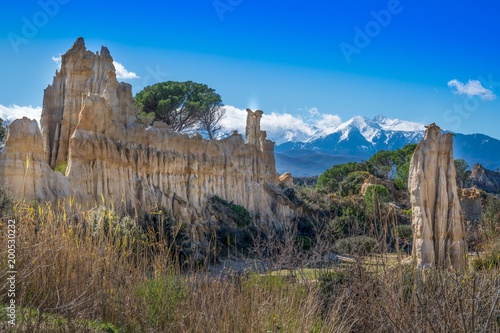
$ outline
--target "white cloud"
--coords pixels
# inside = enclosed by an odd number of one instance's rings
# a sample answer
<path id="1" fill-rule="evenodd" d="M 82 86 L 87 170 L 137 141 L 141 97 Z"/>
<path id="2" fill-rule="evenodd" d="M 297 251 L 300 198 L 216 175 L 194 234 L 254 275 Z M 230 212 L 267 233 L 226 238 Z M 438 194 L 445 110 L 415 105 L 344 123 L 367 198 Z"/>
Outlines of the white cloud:
<path id="1" fill-rule="evenodd" d="M 454 94 L 461 95 L 465 95 L 468 97 L 472 97 L 477 96 L 484 100 L 493 100 L 497 97 L 492 91 L 482 86 L 481 82 L 477 80 L 470 80 L 464 84 L 458 80 L 454 79 L 448 82 L 447 84 L 450 88 Z"/>
<path id="2" fill-rule="evenodd" d="M 245 135 L 245 130 L 247 113 L 246 110 L 241 109 L 228 105 L 225 106 L 226 113 L 225 117 L 221 121 L 221 125 L 224 132 L 228 133 L 232 131 L 237 130 L 241 134 Z"/>
<path id="3" fill-rule="evenodd" d="M 59 69 L 61 67 L 62 57 L 60 54 L 58 57 L 54 57 L 54 56 L 50 59 L 53 59 L 51 60 L 55 62 Z"/>
<path id="4" fill-rule="evenodd" d="M 341 119 L 338 115 L 326 114 L 322 114 L 320 119 L 316 122 L 315 126 L 322 131 L 324 135 L 327 135 L 333 133 L 338 127 L 342 122 Z"/>
<path id="5" fill-rule="evenodd" d="M 134 72 L 129 72 L 122 64 L 115 61 L 113 61 L 113 65 L 115 66 L 117 78 L 120 79 L 137 79 L 140 77 Z"/>
<path id="6" fill-rule="evenodd" d="M 304 141 L 314 135 L 321 134 L 329 134 L 334 131 L 337 126 L 342 123 L 339 116 L 330 114 L 321 114 L 316 108 L 313 112 L 318 118 L 318 120 L 305 121 L 299 116 L 295 116 L 288 113 L 279 113 L 273 112 L 269 114 L 264 113 L 261 122 L 261 129 L 266 131 L 268 139 L 275 141 L 277 145 L 288 141 Z M 245 135 L 245 129 L 247 113 L 246 110 L 237 108 L 233 106 L 225 105 L 226 115 L 221 122 L 224 133 L 229 133 L 235 129 L 241 134 Z"/>
<path id="7" fill-rule="evenodd" d="M 0 104 L 0 118 L 11 122 L 16 119 L 21 118 L 25 116 L 31 119 L 40 120 L 41 113 L 42 109 L 41 107 L 23 106 L 14 105 L 6 106 Z"/>

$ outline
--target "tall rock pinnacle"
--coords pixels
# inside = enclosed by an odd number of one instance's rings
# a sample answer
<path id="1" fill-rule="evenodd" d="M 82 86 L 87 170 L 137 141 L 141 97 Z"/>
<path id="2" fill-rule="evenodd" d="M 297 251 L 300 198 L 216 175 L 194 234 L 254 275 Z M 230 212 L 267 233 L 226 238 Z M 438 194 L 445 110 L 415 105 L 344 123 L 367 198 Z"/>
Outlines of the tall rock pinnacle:
<path id="1" fill-rule="evenodd" d="M 424 137 L 415 150 L 410 164 L 409 187 L 412 210 L 412 223 L 414 238 L 413 253 L 419 267 L 431 267 L 446 268 L 451 266 L 455 268 L 464 267 L 466 260 L 467 246 L 465 240 L 465 230 L 462 220 L 462 216 L 459 199 L 457 192 L 453 154 L 453 133 L 442 133 L 439 127 L 433 123 L 428 126 Z"/>
<path id="2" fill-rule="evenodd" d="M 53 169 L 59 162 L 68 162 L 69 148 L 69 141 L 78 123 L 84 95 L 93 94 L 105 96 L 110 104 L 116 109 L 120 99 L 118 95 L 131 95 L 131 86 L 125 83 L 118 84 L 112 58 L 106 46 L 101 48 L 101 53 L 94 53 L 86 50 L 84 39 L 79 37 L 74 44 L 62 57 L 61 70 L 57 71 L 52 84 L 47 87 L 44 92 L 43 108 L 41 120 L 44 147 L 47 162 Z M 125 110 L 116 110 L 121 116 L 130 119 L 134 114 L 132 105 L 125 105 Z"/>

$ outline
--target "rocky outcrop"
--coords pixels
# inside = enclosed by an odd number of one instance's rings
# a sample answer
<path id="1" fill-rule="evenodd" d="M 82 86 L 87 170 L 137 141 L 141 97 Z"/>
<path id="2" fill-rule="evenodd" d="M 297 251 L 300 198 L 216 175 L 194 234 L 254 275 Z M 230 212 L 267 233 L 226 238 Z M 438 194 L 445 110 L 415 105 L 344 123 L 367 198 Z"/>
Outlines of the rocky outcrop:
<path id="1" fill-rule="evenodd" d="M 78 38 L 70 50 L 62 56 L 61 70 L 57 71 L 52 84 L 47 87 L 44 92 L 43 109 L 41 120 L 44 148 L 47 163 L 53 168 L 58 164 L 69 160 L 69 143 L 79 121 L 79 115 L 84 101 L 83 94 L 92 94 L 105 97 L 107 104 L 115 111 L 110 115 L 114 118 L 108 120 L 117 121 L 123 125 L 130 124 L 135 120 L 131 88 L 130 84 L 117 82 L 113 60 L 107 48 L 102 46 L 100 53 L 95 53 L 86 50 L 83 38 Z"/>
<path id="2" fill-rule="evenodd" d="M 373 185 L 386 185 L 382 180 L 370 174 L 365 180 L 362 185 L 360 190 L 360 194 L 363 195 L 365 194 L 368 188 L 369 187 Z"/>
<path id="3" fill-rule="evenodd" d="M 70 196 L 73 193 L 66 178 L 61 173 L 53 171 L 45 161 L 45 155 L 42 142 L 42 136 L 36 121 L 25 117 L 14 121 L 10 124 L 4 148 L 0 152 L 0 178 L 3 184 L 9 186 L 17 194 L 29 200 L 36 200 L 42 198 L 48 201 L 52 201 L 58 198 Z"/>
<path id="4" fill-rule="evenodd" d="M 473 186 L 475 186 L 487 192 L 492 193 L 500 193 L 500 172 L 496 172 L 491 170 L 486 169 L 480 164 L 475 164 L 471 171 L 470 180 Z"/>
<path id="5" fill-rule="evenodd" d="M 414 239 L 413 246 L 413 254 L 419 267 L 450 267 L 459 268 L 464 266 L 466 258 L 467 248 L 465 240 L 465 230 L 462 220 L 462 216 L 459 199 L 457 192 L 453 154 L 453 134 L 443 134 L 438 126 L 432 124 L 428 126 L 424 137 L 417 147 L 410 162 L 409 189 L 412 208 L 412 223 Z"/>
<path id="6" fill-rule="evenodd" d="M 280 185 L 281 183 L 283 186 L 292 188 L 293 186 L 293 178 L 290 172 L 285 172 L 283 175 L 279 176 Z"/>
<path id="7" fill-rule="evenodd" d="M 88 52 L 81 37 L 62 58 L 61 70 L 56 73 L 52 84 L 45 90 L 40 132 L 35 122 L 27 119 L 16 120 L 9 128 L 9 136 L 0 161 L 0 178 L 16 192 L 26 197 L 41 200 L 55 200 L 72 195 L 86 207 L 91 207 L 104 200 L 105 204 L 134 214 L 156 207 L 164 207 L 183 223 L 196 227 L 215 219 L 207 208 L 208 200 L 215 196 L 244 207 L 250 212 L 253 222 L 277 226 L 293 217 L 294 209 L 289 202 L 277 201 L 275 193 L 269 193 L 268 187 L 277 187 L 281 182 L 275 168 L 274 145 L 259 128 L 262 111 L 247 110 L 246 144 L 241 135 L 236 133 L 223 140 L 205 140 L 200 136 L 190 136 L 178 133 L 160 123 L 148 128 L 135 124 L 131 86 L 125 83 L 118 83 L 109 51 L 104 47 L 97 53 Z M 53 170 L 57 165 L 68 162 L 65 176 Z"/>
<path id="8" fill-rule="evenodd" d="M 483 212 L 483 208 L 486 203 L 487 195 L 486 193 L 475 188 L 466 188 L 458 190 L 459 195 L 460 203 L 463 215 L 465 220 L 470 222 L 474 222 L 480 221 Z"/>

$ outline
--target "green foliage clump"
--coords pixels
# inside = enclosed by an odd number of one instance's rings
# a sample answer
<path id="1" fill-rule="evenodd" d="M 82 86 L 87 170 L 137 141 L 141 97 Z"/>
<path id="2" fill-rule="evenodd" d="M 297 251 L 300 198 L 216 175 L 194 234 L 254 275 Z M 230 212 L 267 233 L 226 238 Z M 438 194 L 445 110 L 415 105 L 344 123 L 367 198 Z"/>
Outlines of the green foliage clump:
<path id="1" fill-rule="evenodd" d="M 350 162 L 343 164 L 335 165 L 331 168 L 327 170 L 322 174 L 318 178 L 316 186 L 317 190 L 322 192 L 331 193 L 337 192 L 339 189 L 340 183 L 350 174 L 356 171 L 363 171 L 361 168 L 364 166 L 355 162 Z"/>
<path id="2" fill-rule="evenodd" d="M 409 170 L 410 165 L 410 161 L 408 161 L 403 164 L 398 166 L 396 169 L 396 174 L 394 177 L 394 182 L 397 188 L 401 190 L 407 190 L 408 186 Z"/>
<path id="3" fill-rule="evenodd" d="M 244 207 L 225 200 L 217 196 L 214 196 L 209 199 L 208 206 L 211 213 L 219 219 L 216 232 L 217 240 L 219 244 L 219 249 L 228 251 L 232 248 L 247 253 L 253 244 L 253 236 L 256 232 L 254 227 L 250 225 L 252 220 L 250 213 Z"/>
<path id="4" fill-rule="evenodd" d="M 68 162 L 66 161 L 60 161 L 56 166 L 54 170 L 63 174 L 64 175 L 65 175 L 68 164 Z"/>
<path id="5" fill-rule="evenodd" d="M 380 177 L 387 179 L 393 178 L 396 186 L 402 190 L 407 190 L 407 185 L 409 173 L 409 167 L 412 155 L 418 145 L 414 144 L 408 144 L 402 148 L 392 151 L 380 151 L 374 154 L 367 162 L 375 169 L 375 174 Z"/>
<path id="6" fill-rule="evenodd" d="M 362 183 L 366 178 L 368 174 L 372 173 L 377 176 L 387 179 L 393 178 L 397 187 L 405 191 L 407 187 L 410 161 L 417 144 L 408 144 L 402 148 L 392 151 L 380 151 L 374 154 L 368 161 L 360 163 L 352 162 L 336 165 L 326 171 L 318 177 L 316 189 L 324 193 L 338 193 L 343 196 L 356 193 L 358 187 L 360 188 Z"/>
<path id="7" fill-rule="evenodd" d="M 367 186 L 365 194 L 363 198 L 366 206 L 366 208 L 369 214 L 372 214 L 377 211 L 378 207 L 382 204 L 390 202 L 392 198 L 385 186 L 376 184 Z"/>
<path id="8" fill-rule="evenodd" d="M 0 186 L 0 218 L 9 217 L 13 216 L 14 210 L 14 200 L 13 198 L 3 186 Z"/>
<path id="9" fill-rule="evenodd" d="M 144 311 L 146 315 L 144 325 L 155 331 L 167 331 L 175 325 L 174 314 L 176 309 L 180 302 L 187 298 L 188 294 L 188 290 L 186 285 L 180 277 L 175 275 L 167 275 L 159 277 L 155 277 L 144 282 L 137 287 L 137 293 L 140 299 L 143 301 Z"/>
<path id="10" fill-rule="evenodd" d="M 406 209 L 403 209 L 401 210 L 402 214 L 403 214 L 408 217 L 411 218 L 412 216 L 412 209 L 410 208 Z"/>
<path id="11" fill-rule="evenodd" d="M 338 191 L 341 196 L 346 196 L 355 194 L 359 193 L 364 182 L 370 175 L 370 173 L 366 171 L 355 171 L 348 174 L 345 180 L 339 183 L 339 191 Z"/>
<path id="12" fill-rule="evenodd" d="M 377 175 L 385 178 L 389 178 L 389 174 L 392 170 L 395 164 L 393 159 L 395 152 L 391 151 L 381 150 L 371 156 L 368 162 L 374 167 L 376 176 Z"/>
<path id="13" fill-rule="evenodd" d="M 97 238 L 104 235 L 114 242 L 118 248 L 121 247 L 125 248 L 129 244 L 133 245 L 139 242 L 146 242 L 147 238 L 146 235 L 135 220 L 128 216 L 119 217 L 114 211 L 103 206 L 100 206 L 90 212 L 87 221 L 92 237 Z"/>
<path id="14" fill-rule="evenodd" d="M 494 270 L 500 268 L 500 253 L 496 252 L 497 253 L 491 253 L 487 254 L 484 258 L 479 258 L 473 261 L 472 264 L 473 269 L 477 271 L 488 270 Z"/>
<path id="15" fill-rule="evenodd" d="M 141 111 L 140 106 L 136 106 L 136 113 L 137 123 L 141 124 L 143 126 L 148 126 L 152 124 L 155 121 L 156 117 L 155 113 L 153 112 L 146 113 Z"/>
<path id="16" fill-rule="evenodd" d="M 471 172 L 469 171 L 468 170 L 469 166 L 465 160 L 461 159 L 454 159 L 454 164 L 456 172 L 456 180 L 457 186 L 462 187 L 466 187 L 468 182 L 468 178 L 469 178 Z"/>
<path id="17" fill-rule="evenodd" d="M 366 233 L 368 228 L 367 222 L 365 218 L 361 215 L 344 215 L 333 218 L 330 222 L 328 227 L 330 232 L 335 239 L 339 239 L 344 238 L 355 235 L 362 235 Z"/>
<path id="18" fill-rule="evenodd" d="M 171 126 L 173 130 L 178 131 L 196 128 L 206 132 L 211 140 L 219 129 L 220 131 L 220 121 L 224 116 L 224 111 L 221 96 L 206 85 L 189 81 L 183 82 L 169 81 L 154 84 L 145 88 L 135 96 L 134 103 L 139 122 L 145 125 L 151 124 L 155 120 L 162 121 Z"/>
<path id="19" fill-rule="evenodd" d="M 353 255 L 362 255 L 360 256 L 367 255 L 373 253 L 377 246 L 377 242 L 375 238 L 364 236 L 358 236 L 354 237 L 350 237 L 341 239 L 336 242 L 336 248 L 338 252 L 342 254 Z"/>
<path id="20" fill-rule="evenodd" d="M 248 226 L 251 222 L 251 215 L 245 207 L 232 203 L 234 202 L 229 202 L 217 196 L 213 196 L 209 201 L 209 203 L 213 209 L 221 213 L 225 214 L 227 218 L 234 222 L 238 227 L 243 227 Z"/>
<path id="21" fill-rule="evenodd" d="M 404 240 L 404 241 L 408 242 L 412 240 L 413 233 L 412 226 L 410 225 L 398 225 L 397 228 L 397 232 L 398 236 Z"/>
<path id="22" fill-rule="evenodd" d="M 497 239 L 500 235 L 500 198 L 490 195 L 487 199 L 481 218 L 481 226 L 483 230 L 485 236 L 487 240 L 493 240 Z"/>

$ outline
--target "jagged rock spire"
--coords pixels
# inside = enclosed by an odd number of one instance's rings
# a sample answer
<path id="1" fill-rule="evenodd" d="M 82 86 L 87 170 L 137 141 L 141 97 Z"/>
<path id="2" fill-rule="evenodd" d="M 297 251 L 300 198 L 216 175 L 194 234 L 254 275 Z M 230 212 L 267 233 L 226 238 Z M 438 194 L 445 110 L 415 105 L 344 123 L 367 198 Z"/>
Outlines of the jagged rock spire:
<path id="1" fill-rule="evenodd" d="M 446 268 L 451 266 L 455 268 L 464 267 L 466 260 L 467 246 L 465 240 L 465 230 L 462 220 L 462 216 L 456 182 L 453 152 L 453 133 L 442 133 L 439 127 L 433 123 L 428 126 L 424 137 L 417 147 L 410 162 L 409 187 L 412 210 L 412 223 L 414 239 L 413 254 L 419 267 L 429 267 Z"/>
<path id="2" fill-rule="evenodd" d="M 84 39 L 80 37 L 75 42 L 71 48 L 62 56 L 61 69 L 57 71 L 52 84 L 45 89 L 41 122 L 45 154 L 47 163 L 53 168 L 59 163 L 68 161 L 69 151 L 69 141 L 78 123 L 84 95 L 92 94 L 104 96 L 116 111 L 116 117 L 132 118 L 134 114 L 132 105 L 120 105 L 118 95 L 131 95 L 131 86 L 125 83 L 118 84 L 112 58 L 107 48 L 103 46 L 100 52 L 87 51 Z"/>

